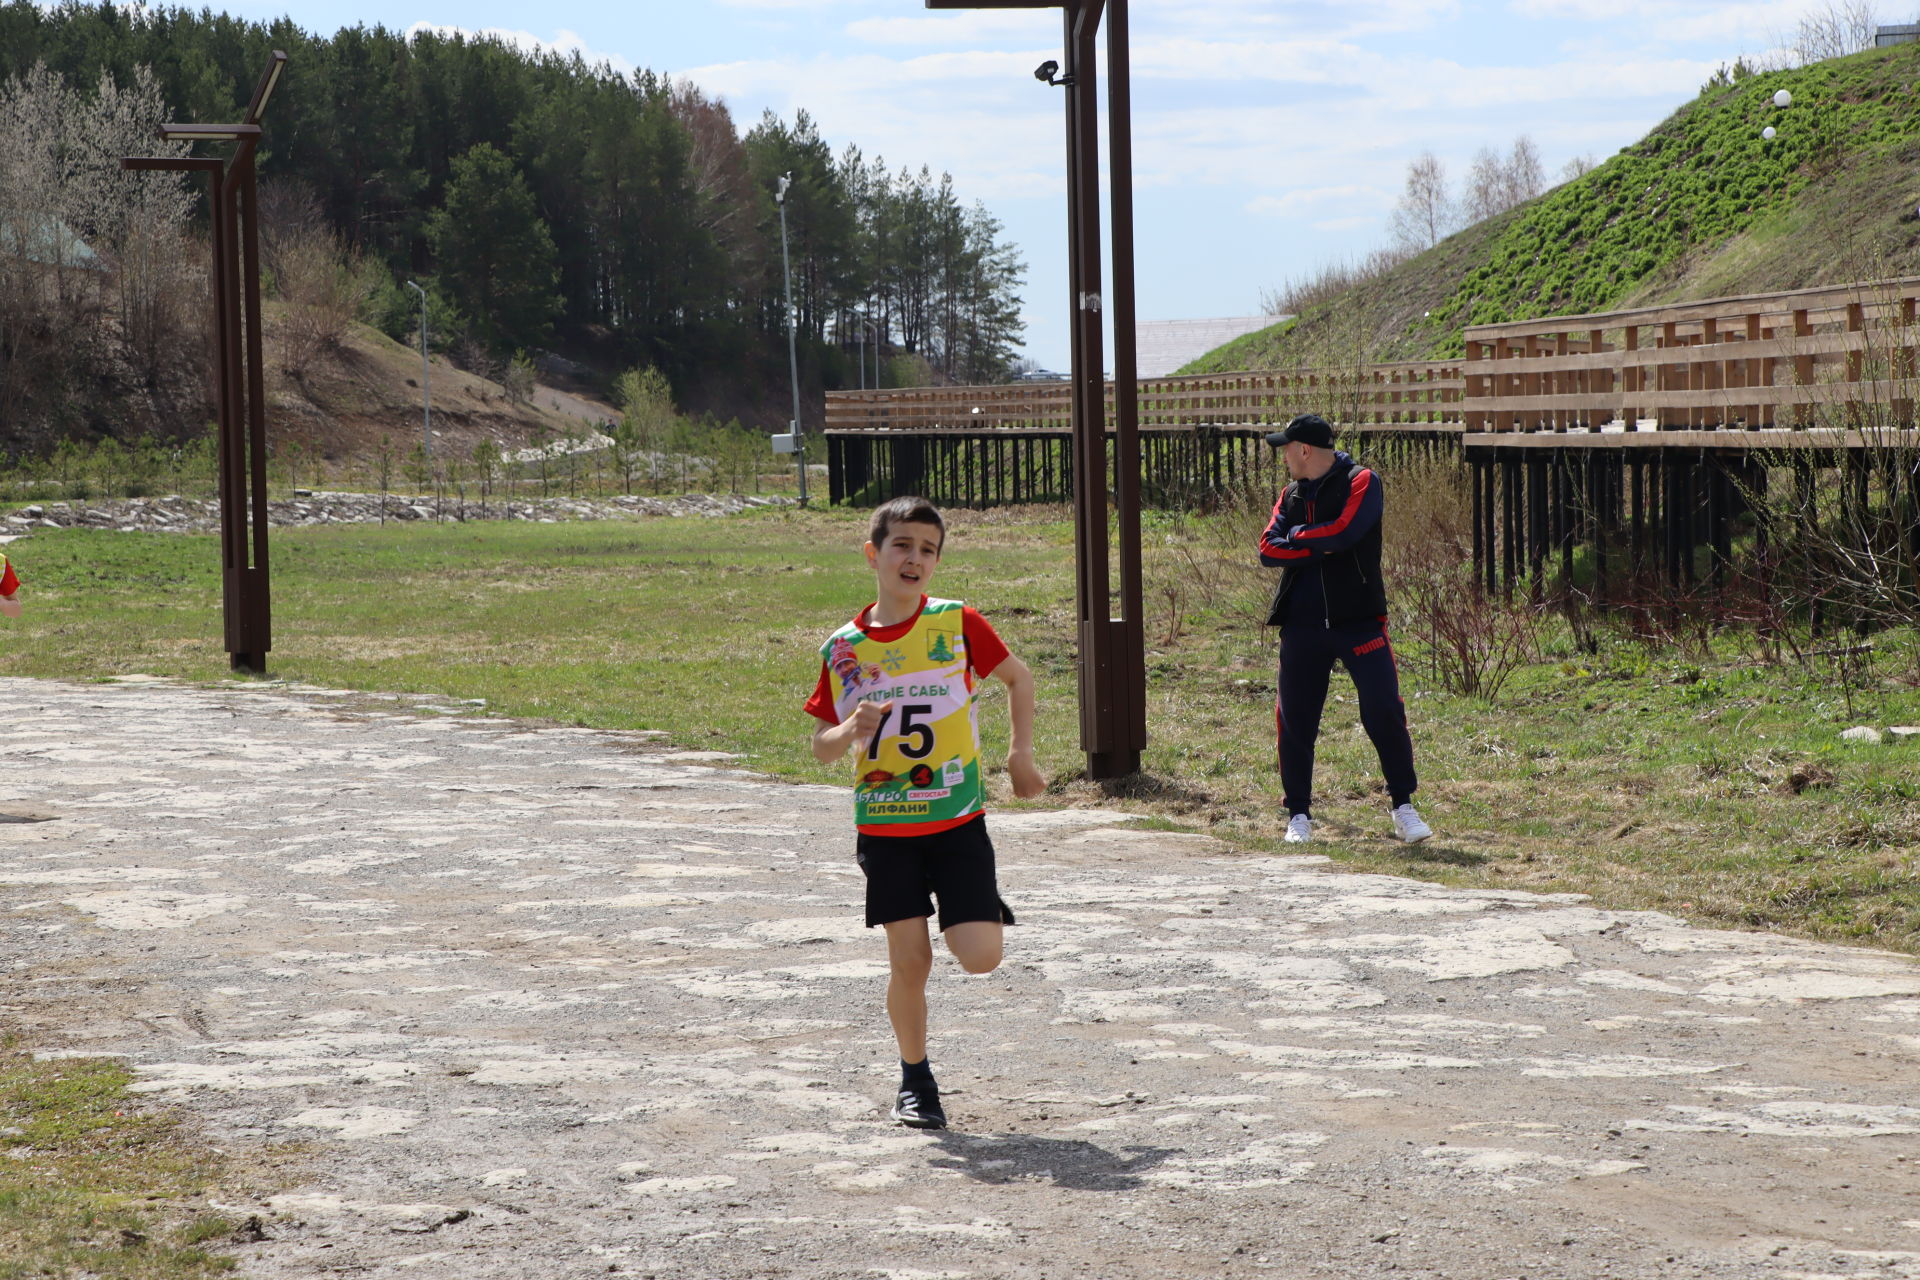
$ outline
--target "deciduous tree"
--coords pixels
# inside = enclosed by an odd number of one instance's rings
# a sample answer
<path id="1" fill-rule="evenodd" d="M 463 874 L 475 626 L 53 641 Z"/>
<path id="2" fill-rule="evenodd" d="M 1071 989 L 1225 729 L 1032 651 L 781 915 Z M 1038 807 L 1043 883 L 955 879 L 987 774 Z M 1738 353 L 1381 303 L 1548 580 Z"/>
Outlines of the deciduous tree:
<path id="1" fill-rule="evenodd" d="M 1425 151 L 1409 163 L 1403 192 L 1391 218 L 1390 227 L 1396 243 L 1416 251 L 1431 248 L 1453 230 L 1456 217 L 1454 202 L 1449 189 L 1444 164 L 1430 151 Z"/>

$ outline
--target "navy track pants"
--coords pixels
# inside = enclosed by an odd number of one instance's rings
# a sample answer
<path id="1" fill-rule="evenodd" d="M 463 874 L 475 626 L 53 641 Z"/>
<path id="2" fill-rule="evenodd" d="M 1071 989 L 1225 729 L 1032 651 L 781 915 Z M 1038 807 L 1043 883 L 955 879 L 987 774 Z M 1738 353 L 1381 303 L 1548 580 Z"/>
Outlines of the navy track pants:
<path id="1" fill-rule="evenodd" d="M 1356 686 L 1362 726 L 1376 749 L 1393 805 L 1407 803 L 1417 786 L 1411 739 L 1398 686 L 1397 668 L 1384 621 L 1366 621 L 1333 625 L 1289 624 L 1281 629 L 1276 716 L 1279 761 L 1288 814 L 1309 813 L 1316 742 L 1333 664 L 1344 663 Z"/>

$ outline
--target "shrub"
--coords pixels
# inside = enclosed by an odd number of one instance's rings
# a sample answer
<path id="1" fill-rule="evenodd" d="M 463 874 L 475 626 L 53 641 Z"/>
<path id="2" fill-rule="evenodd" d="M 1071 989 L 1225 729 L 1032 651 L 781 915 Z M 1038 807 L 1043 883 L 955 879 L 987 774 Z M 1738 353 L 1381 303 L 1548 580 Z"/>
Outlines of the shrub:
<path id="1" fill-rule="evenodd" d="M 1407 651 L 1441 688 L 1455 694 L 1495 699 L 1514 672 L 1535 658 L 1544 611 L 1521 598 L 1517 602 L 1485 590 L 1477 578 L 1472 551 L 1471 506 L 1463 467 L 1450 460 L 1422 463 L 1396 471 L 1389 481 L 1390 494 L 1383 557 L 1397 629 L 1413 643 Z"/>

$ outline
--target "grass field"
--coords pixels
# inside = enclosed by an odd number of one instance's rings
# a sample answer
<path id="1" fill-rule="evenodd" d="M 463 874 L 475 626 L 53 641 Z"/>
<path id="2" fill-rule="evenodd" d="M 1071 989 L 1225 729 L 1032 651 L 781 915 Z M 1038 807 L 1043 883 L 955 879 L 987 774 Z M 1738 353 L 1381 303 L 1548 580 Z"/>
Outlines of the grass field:
<path id="1" fill-rule="evenodd" d="M 1554 635 L 1493 704 L 1440 692 L 1413 651 L 1401 654 L 1422 783 L 1419 802 L 1440 835 L 1412 850 L 1391 841 L 1375 761 L 1339 675 L 1320 744 L 1316 821 L 1324 852 L 1355 867 L 1459 884 L 1586 892 L 1610 906 L 1665 909 L 1693 920 L 1920 950 L 1920 740 L 1859 747 L 1838 737 L 1851 724 L 1920 724 L 1911 642 L 1878 637 L 1874 664 L 1842 687 L 1824 667 L 1759 662 L 1755 646 L 1732 634 L 1687 657 L 1603 628 L 1592 654 Z M 326 685 L 486 699 L 488 712 L 593 726 L 664 729 L 681 745 L 738 752 L 751 767 L 786 778 L 839 783 L 842 771 L 812 761 L 802 704 L 816 677 L 819 640 L 871 596 L 859 514 L 785 511 L 731 517 L 618 523 L 359 526 L 274 531 L 274 676 Z M 1077 741 L 1070 528 L 1060 512 L 958 514 L 935 590 L 979 606 L 1040 678 L 1039 759 L 1054 784 L 1043 804 L 1109 802 L 1256 849 L 1275 849 L 1283 819 L 1272 740 L 1272 636 L 1257 624 L 1264 579 L 1219 521 L 1153 516 L 1148 527 L 1149 746 L 1143 775 L 1113 789 L 1086 782 Z M 0 673 L 83 679 L 136 672 L 222 680 L 216 543 L 204 537 L 49 531 L 11 549 L 28 584 L 26 617 L 0 631 Z M 999 684 L 989 681 L 981 722 L 990 762 L 1003 754 L 1007 723 Z"/>
<path id="2" fill-rule="evenodd" d="M 228 1273 L 235 1263 L 212 1249 L 241 1226 L 205 1207 L 206 1195 L 232 1174 L 230 1162 L 165 1116 L 135 1108 L 125 1089 L 130 1079 L 122 1064 L 100 1059 L 35 1059 L 0 1037 L 0 1280 L 50 1276 L 82 1276 L 130 1280 L 190 1280 Z"/>

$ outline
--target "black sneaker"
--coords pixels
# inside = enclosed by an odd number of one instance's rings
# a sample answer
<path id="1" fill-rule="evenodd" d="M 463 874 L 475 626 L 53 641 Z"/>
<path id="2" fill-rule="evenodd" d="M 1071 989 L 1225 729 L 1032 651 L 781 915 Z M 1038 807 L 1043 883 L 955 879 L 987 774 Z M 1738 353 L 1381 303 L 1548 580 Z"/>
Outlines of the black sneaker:
<path id="1" fill-rule="evenodd" d="M 902 1086 L 890 1117 L 909 1127 L 925 1129 L 941 1129 L 947 1127 L 947 1117 L 941 1105 L 937 1085 L 930 1083 Z"/>

